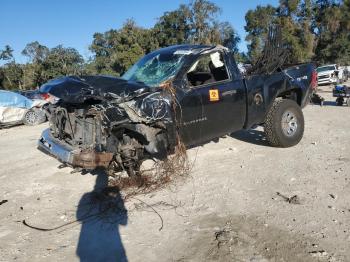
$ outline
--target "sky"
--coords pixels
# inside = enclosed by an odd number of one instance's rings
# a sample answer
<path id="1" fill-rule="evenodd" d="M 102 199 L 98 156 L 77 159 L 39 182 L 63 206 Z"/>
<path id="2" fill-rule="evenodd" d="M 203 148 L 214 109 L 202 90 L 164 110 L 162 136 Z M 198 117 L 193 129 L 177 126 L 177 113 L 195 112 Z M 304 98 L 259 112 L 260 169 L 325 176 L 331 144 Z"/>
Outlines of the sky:
<path id="1" fill-rule="evenodd" d="M 160 16 L 165 12 L 174 10 L 178 8 L 180 4 L 188 4 L 190 0 L 81 0 L 1 0 L 0 31 L 0 49 L 3 49 L 6 44 L 10 45 L 14 50 L 14 54 L 16 61 L 22 63 L 26 62 L 26 58 L 20 54 L 28 42 L 36 41 L 51 48 L 63 43 L 64 47 L 72 47 L 77 49 L 84 58 L 88 58 L 90 54 L 88 48 L 91 43 L 94 32 L 103 32 L 113 29 L 119 29 L 128 18 L 133 18 L 139 26 L 146 28 L 152 27 Z M 276 7 L 279 0 L 211 0 L 222 9 L 219 20 L 230 22 L 238 33 L 242 40 L 238 47 L 242 51 L 246 51 L 245 34 L 244 28 L 245 22 L 244 16 L 249 9 L 253 9 L 258 5 L 263 5 L 270 4 Z"/>

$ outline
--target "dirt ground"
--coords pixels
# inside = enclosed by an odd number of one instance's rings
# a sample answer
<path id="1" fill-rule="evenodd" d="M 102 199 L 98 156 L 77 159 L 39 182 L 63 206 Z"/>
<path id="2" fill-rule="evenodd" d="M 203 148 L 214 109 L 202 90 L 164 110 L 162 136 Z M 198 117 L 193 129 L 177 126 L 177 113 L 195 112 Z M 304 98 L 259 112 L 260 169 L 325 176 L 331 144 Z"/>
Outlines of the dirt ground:
<path id="1" fill-rule="evenodd" d="M 0 261 L 79 261 L 127 261 L 350 261 L 350 108 L 336 106 L 329 87 L 322 87 L 322 94 L 326 99 L 324 106 L 310 105 L 304 109 L 306 127 L 303 140 L 297 146 L 285 149 L 273 148 L 267 145 L 261 129 L 242 131 L 188 151 L 189 157 L 194 164 L 189 177 L 184 181 L 179 181 L 165 189 L 145 195 L 141 195 L 119 204 L 127 209 L 116 217 L 110 212 L 97 217 L 83 215 L 94 210 L 102 210 L 96 204 L 100 198 L 91 192 L 104 186 L 108 181 L 100 174 L 71 174 L 71 168 L 58 169 L 58 161 L 38 151 L 36 145 L 38 137 L 47 124 L 33 127 L 20 126 L 0 131 L 0 201 L 4 200 L 0 206 Z M 23 219 L 30 225 L 43 228 L 53 228 L 77 219 L 81 221 L 50 231 L 40 231 L 23 225 Z M 289 202 L 276 192 L 290 198 Z"/>

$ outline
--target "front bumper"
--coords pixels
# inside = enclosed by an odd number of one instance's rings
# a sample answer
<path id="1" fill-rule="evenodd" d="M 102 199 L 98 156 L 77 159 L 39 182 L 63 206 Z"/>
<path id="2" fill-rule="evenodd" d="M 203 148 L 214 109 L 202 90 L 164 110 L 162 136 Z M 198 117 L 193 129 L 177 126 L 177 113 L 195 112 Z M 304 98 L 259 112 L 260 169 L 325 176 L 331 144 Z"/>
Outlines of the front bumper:
<path id="1" fill-rule="evenodd" d="M 318 84 L 332 84 L 337 83 L 337 79 L 336 78 L 328 77 L 323 77 L 322 79 L 322 76 L 319 76 L 318 80 Z"/>
<path id="2" fill-rule="evenodd" d="M 45 153 L 50 155 L 56 158 L 62 162 L 66 164 L 70 165 L 74 167 L 79 167 L 87 169 L 94 169 L 98 167 L 102 167 L 107 168 L 112 160 L 113 156 L 113 153 L 105 152 L 97 152 L 91 149 L 84 150 L 71 148 L 71 146 L 57 139 L 53 138 L 50 132 L 50 128 L 44 130 L 38 142 L 38 149 Z"/>

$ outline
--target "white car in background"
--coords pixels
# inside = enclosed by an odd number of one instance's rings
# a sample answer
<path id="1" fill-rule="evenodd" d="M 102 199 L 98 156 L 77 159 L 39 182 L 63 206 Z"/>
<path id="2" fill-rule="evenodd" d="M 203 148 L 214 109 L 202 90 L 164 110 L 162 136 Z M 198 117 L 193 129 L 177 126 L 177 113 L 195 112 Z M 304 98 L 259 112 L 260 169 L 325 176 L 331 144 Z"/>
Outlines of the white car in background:
<path id="1" fill-rule="evenodd" d="M 42 123 L 46 121 L 46 116 L 45 112 L 41 107 L 48 102 L 42 99 L 30 99 L 18 93 L 4 90 L 0 90 L 0 128 L 19 124 L 32 125 L 36 125 Z"/>
<path id="2" fill-rule="evenodd" d="M 318 83 L 319 85 L 324 84 L 335 84 L 339 82 L 339 80 L 338 76 L 339 72 L 336 64 L 331 64 L 333 65 L 327 65 L 319 67 L 316 69 L 318 76 Z"/>

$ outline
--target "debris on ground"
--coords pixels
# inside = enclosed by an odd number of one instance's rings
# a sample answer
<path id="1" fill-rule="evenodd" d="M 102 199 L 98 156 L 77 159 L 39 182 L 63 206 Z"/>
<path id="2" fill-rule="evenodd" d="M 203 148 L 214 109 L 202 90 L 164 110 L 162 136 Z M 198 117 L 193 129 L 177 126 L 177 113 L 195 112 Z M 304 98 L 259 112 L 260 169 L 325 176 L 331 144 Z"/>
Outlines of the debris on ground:
<path id="1" fill-rule="evenodd" d="M 314 104 L 320 104 L 318 105 L 323 106 L 324 101 L 325 99 L 318 94 L 317 93 L 313 93 L 311 97 L 311 102 Z"/>
<path id="2" fill-rule="evenodd" d="M 284 195 L 279 192 L 276 192 L 277 195 L 281 197 L 287 202 L 291 204 L 301 204 L 299 197 L 296 195 L 294 195 L 290 197 L 288 197 Z"/>
<path id="3" fill-rule="evenodd" d="M 135 203 L 134 204 L 135 209 L 138 210 L 142 210 L 146 208 L 152 207 L 156 207 L 158 208 L 162 207 L 162 210 L 176 209 L 177 207 L 176 205 L 170 204 L 166 202 L 162 201 L 160 201 L 153 204 L 146 204 L 145 202 Z"/>
<path id="4" fill-rule="evenodd" d="M 314 257 L 323 257 L 328 256 L 328 253 L 324 250 L 319 250 L 315 251 L 312 251 L 308 253 L 310 254 Z"/>
<path id="5" fill-rule="evenodd" d="M 7 200 L 2 200 L 1 202 L 0 200 L 0 205 L 4 204 L 5 203 L 9 201 Z"/>
<path id="6" fill-rule="evenodd" d="M 227 245 L 234 241 L 234 240 L 238 237 L 233 234 L 235 233 L 232 228 L 230 222 L 227 222 L 223 229 L 216 232 L 215 233 L 215 240 L 217 243 L 217 248 L 219 249 L 223 246 Z"/>
<path id="7" fill-rule="evenodd" d="M 337 196 L 333 194 L 329 194 L 329 195 L 332 199 L 336 199 L 337 197 Z"/>

